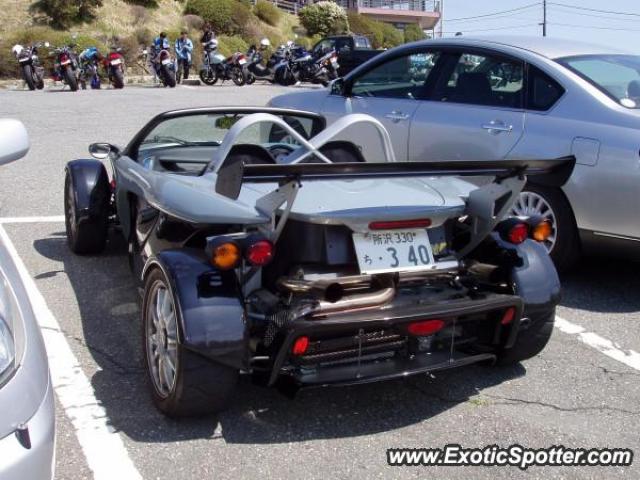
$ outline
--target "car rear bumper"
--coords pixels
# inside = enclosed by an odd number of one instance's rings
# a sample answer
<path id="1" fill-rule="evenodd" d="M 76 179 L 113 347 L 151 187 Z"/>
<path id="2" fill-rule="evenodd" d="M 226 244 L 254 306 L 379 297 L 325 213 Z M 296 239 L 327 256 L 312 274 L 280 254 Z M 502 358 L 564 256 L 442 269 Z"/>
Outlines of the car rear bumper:
<path id="1" fill-rule="evenodd" d="M 523 303 L 519 296 L 489 294 L 481 298 L 460 300 L 432 305 L 403 304 L 384 309 L 337 314 L 321 318 L 296 320 L 288 326 L 285 338 L 276 356 L 269 381 L 270 386 L 284 379 L 301 387 L 316 385 L 341 385 L 365 383 L 458 367 L 484 361 L 494 361 L 499 350 L 512 346 L 515 341 L 523 311 Z M 442 319 L 446 326 L 436 334 L 424 337 L 413 336 L 406 330 L 409 323 L 427 319 Z M 297 356 L 292 354 L 292 347 L 300 336 L 306 336 L 319 347 L 314 353 Z M 516 309 L 513 319 L 507 326 L 501 323 L 502 315 L 510 308 Z"/>
<path id="2" fill-rule="evenodd" d="M 14 431 L 0 440 L 0 479 L 5 480 L 48 480 L 53 479 L 55 458 L 55 438 L 54 401 L 52 385 L 49 380 L 48 388 L 42 402 L 33 417 L 25 422 L 22 429 Z"/>

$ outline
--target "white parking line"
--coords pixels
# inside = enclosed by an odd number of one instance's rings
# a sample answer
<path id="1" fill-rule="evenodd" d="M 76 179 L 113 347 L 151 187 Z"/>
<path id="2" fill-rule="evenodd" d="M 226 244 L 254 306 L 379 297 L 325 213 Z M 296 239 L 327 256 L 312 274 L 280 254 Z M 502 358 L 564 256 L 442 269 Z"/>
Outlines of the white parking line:
<path id="1" fill-rule="evenodd" d="M 0 240 L 4 244 L 15 263 L 31 302 L 33 310 L 41 328 L 48 355 L 52 381 L 57 397 L 73 426 L 89 467 L 93 472 L 95 480 L 142 480 L 142 477 L 134 465 L 119 434 L 109 426 L 109 420 L 105 410 L 95 396 L 94 391 L 79 362 L 73 353 L 57 321 L 31 277 L 4 228 L 0 224 Z"/>
<path id="2" fill-rule="evenodd" d="M 64 215 L 58 215 L 56 216 L 43 216 L 21 217 L 0 217 L 0 224 L 23 223 L 36 223 L 59 222 L 64 222 L 65 220 Z"/>
<path id="3" fill-rule="evenodd" d="M 578 325 L 568 321 L 556 315 L 555 322 L 555 327 L 562 332 L 576 337 L 583 343 L 616 360 L 636 370 L 640 370 L 640 353 L 633 350 L 626 351 L 620 348 L 611 341 L 595 333 L 586 331 L 586 329 Z"/>

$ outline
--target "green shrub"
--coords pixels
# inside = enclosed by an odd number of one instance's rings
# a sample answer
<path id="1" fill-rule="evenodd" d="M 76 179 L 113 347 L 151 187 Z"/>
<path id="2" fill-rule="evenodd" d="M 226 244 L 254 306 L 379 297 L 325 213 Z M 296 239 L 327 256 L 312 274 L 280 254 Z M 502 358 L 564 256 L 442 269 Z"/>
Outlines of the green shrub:
<path id="1" fill-rule="evenodd" d="M 349 12 L 348 16 L 348 20 L 351 32 L 358 34 L 367 36 L 370 40 L 374 48 L 381 48 L 383 44 L 383 40 L 382 23 L 371 19 L 363 15 L 353 12 Z"/>
<path id="2" fill-rule="evenodd" d="M 38 20 L 42 21 L 58 29 L 66 29 L 77 23 L 95 18 L 95 10 L 102 5 L 102 0 L 38 0 L 30 6 L 31 12 L 35 14 Z"/>
<path id="3" fill-rule="evenodd" d="M 157 0 L 125 0 L 125 2 L 134 5 L 138 5 L 143 7 L 152 8 L 157 8 L 158 4 Z"/>
<path id="4" fill-rule="evenodd" d="M 386 23 L 382 23 L 382 29 L 383 39 L 382 48 L 392 48 L 399 45 L 403 43 L 404 39 L 403 32 L 391 25 Z"/>
<path id="5" fill-rule="evenodd" d="M 253 13 L 259 18 L 266 23 L 273 26 L 277 26 L 281 16 L 280 10 L 272 3 L 266 0 L 258 0 L 253 8 Z"/>
<path id="6" fill-rule="evenodd" d="M 247 25 L 252 17 L 251 9 L 245 4 L 240 1 L 234 1 L 234 5 L 231 18 L 232 22 L 232 29 L 231 33 L 238 34 L 243 34 Z"/>
<path id="7" fill-rule="evenodd" d="M 203 18 L 205 22 L 210 23 L 216 34 L 226 34 L 233 33 L 234 28 L 233 17 L 233 11 L 238 2 L 235 0 L 188 0 L 185 9 L 185 14 L 190 14 L 197 15 Z"/>
<path id="8" fill-rule="evenodd" d="M 204 20 L 200 16 L 196 15 L 184 15 L 182 21 L 187 30 L 196 30 L 201 31 L 204 24 Z"/>
<path id="9" fill-rule="evenodd" d="M 306 6 L 300 10 L 299 14 L 300 22 L 307 31 L 309 35 L 319 34 L 324 36 L 348 31 L 349 25 L 345 9 L 331 1 L 319 1 L 321 2 Z"/>
<path id="10" fill-rule="evenodd" d="M 426 38 L 426 35 L 422 29 L 416 24 L 410 24 L 405 27 L 404 33 L 404 41 L 405 43 L 422 40 Z"/>
<path id="11" fill-rule="evenodd" d="M 245 53 L 249 47 L 245 40 L 238 36 L 230 36 L 222 35 L 218 37 L 218 48 L 220 53 L 226 56 L 230 56 L 232 54 L 236 52 L 241 52 Z"/>

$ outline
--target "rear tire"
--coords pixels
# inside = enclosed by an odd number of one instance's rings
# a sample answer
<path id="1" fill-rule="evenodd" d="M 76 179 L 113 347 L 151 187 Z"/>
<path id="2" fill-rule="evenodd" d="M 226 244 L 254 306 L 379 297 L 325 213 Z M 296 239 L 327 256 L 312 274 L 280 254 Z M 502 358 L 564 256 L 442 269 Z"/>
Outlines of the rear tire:
<path id="1" fill-rule="evenodd" d="M 246 84 L 246 74 L 244 69 L 236 66 L 237 67 L 232 67 L 230 74 L 231 76 L 232 81 L 238 86 L 242 86 Z"/>
<path id="2" fill-rule="evenodd" d="M 124 88 L 124 75 L 122 70 L 118 68 L 114 70 L 112 78 L 112 83 L 114 88 L 116 89 L 120 89 Z"/>
<path id="3" fill-rule="evenodd" d="M 105 177 L 101 177 L 94 189 L 93 196 L 98 199 L 98 204 L 91 218 L 80 220 L 73 179 L 68 169 L 65 176 L 64 199 L 66 236 L 69 247 L 75 254 L 97 254 L 103 251 L 106 244 L 108 232 L 109 186 Z"/>
<path id="4" fill-rule="evenodd" d="M 164 65 L 162 67 L 162 74 L 166 85 L 170 87 L 170 88 L 174 88 L 176 85 L 176 78 L 174 70 L 169 67 L 170 66 Z"/>
<path id="5" fill-rule="evenodd" d="M 66 66 L 63 73 L 65 81 L 72 91 L 77 91 L 78 89 L 78 81 L 71 66 Z"/>
<path id="6" fill-rule="evenodd" d="M 530 322 L 527 328 L 518 330 L 518 335 L 514 344 L 511 348 L 503 350 L 498 356 L 498 364 L 503 365 L 510 365 L 533 357 L 540 353 L 548 343 L 553 331 L 555 316 L 555 308 L 549 313 L 530 317 Z"/>
<path id="7" fill-rule="evenodd" d="M 143 346 L 145 368 L 151 387 L 151 394 L 154 405 L 164 414 L 171 417 L 183 417 L 204 415 L 219 412 L 225 409 L 229 402 L 235 389 L 238 377 L 238 370 L 211 361 L 183 347 L 180 340 L 181 311 L 175 304 L 175 298 L 171 285 L 160 268 L 155 268 L 150 272 L 145 281 L 142 312 Z"/>
<path id="8" fill-rule="evenodd" d="M 23 72 L 23 76 L 26 83 L 30 91 L 31 90 L 32 91 L 36 89 L 36 83 L 34 80 L 34 74 L 33 67 L 30 65 L 24 65 L 22 68 Z"/>
<path id="9" fill-rule="evenodd" d="M 577 226 L 572 209 L 563 192 L 558 188 L 550 188 L 527 182 L 522 192 L 520 198 L 524 200 L 531 197 L 532 206 L 528 208 L 519 200 L 512 209 L 512 215 L 521 213 L 527 215 L 540 214 L 551 221 L 553 230 L 554 240 L 552 245 L 547 243 L 544 244 L 559 272 L 567 271 L 575 264 L 579 257 L 581 252 Z"/>

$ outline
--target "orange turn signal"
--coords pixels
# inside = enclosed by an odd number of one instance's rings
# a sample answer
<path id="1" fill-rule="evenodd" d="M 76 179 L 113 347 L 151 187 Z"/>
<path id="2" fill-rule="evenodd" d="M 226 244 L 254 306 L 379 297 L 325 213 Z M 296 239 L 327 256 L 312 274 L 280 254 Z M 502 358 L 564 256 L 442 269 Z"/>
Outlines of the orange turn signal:
<path id="1" fill-rule="evenodd" d="M 552 228 L 550 222 L 546 221 L 542 221 L 534 226 L 531 232 L 531 235 L 533 239 L 539 242 L 542 242 L 546 240 L 551 236 L 552 232 Z"/>
<path id="2" fill-rule="evenodd" d="M 228 270 L 234 268 L 238 265 L 241 258 L 241 252 L 239 246 L 232 242 L 226 242 L 218 245 L 213 248 L 211 262 L 216 267 L 221 270 Z"/>

